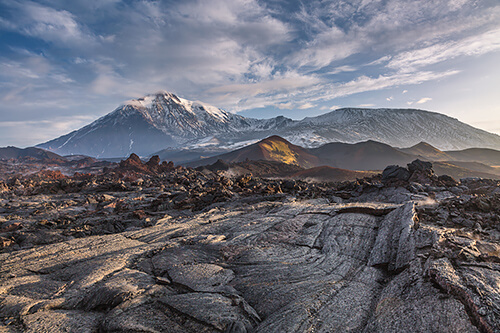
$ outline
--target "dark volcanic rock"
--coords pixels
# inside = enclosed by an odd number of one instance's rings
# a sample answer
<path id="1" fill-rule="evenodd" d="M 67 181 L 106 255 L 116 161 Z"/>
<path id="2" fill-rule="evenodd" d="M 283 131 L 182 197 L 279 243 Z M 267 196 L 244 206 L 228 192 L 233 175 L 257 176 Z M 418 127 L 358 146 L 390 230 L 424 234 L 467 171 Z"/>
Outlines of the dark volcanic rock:
<path id="1" fill-rule="evenodd" d="M 423 184 L 432 184 L 436 181 L 437 177 L 434 173 L 431 162 L 422 161 L 418 159 L 408 164 L 408 169 L 411 175 L 409 181 L 418 183 Z"/>
<path id="2" fill-rule="evenodd" d="M 457 185 L 458 185 L 458 183 L 453 177 L 446 175 L 442 175 L 438 177 L 438 181 L 442 184 L 447 187 L 453 187 Z"/>
<path id="3" fill-rule="evenodd" d="M 394 165 L 392 165 L 385 168 L 382 173 L 382 180 L 388 181 L 389 180 L 396 180 L 407 181 L 410 177 L 410 172 L 405 168 L 400 166 Z"/>
<path id="4" fill-rule="evenodd" d="M 249 174 L 232 177 L 226 172 L 174 167 L 153 157 L 147 164 L 133 156 L 119 166 L 102 174 L 55 177 L 11 177 L 0 196 L 0 332 L 325 332 L 497 332 L 500 328 L 500 293 L 498 289 L 500 257 L 500 198 L 498 181 L 471 179 L 458 183 L 447 177 L 436 177 L 426 163 L 415 162 L 411 169 L 392 167 L 382 175 L 340 183 L 309 183 L 297 180 L 265 179 Z M 410 176 L 423 181 L 428 183 L 411 182 Z"/>
<path id="5" fill-rule="evenodd" d="M 150 158 L 148 162 L 142 163 L 141 159 L 135 154 L 131 154 L 128 159 L 120 161 L 119 167 L 113 170 L 108 170 L 115 172 L 134 172 L 140 174 L 157 174 L 171 171 L 175 168 L 173 162 L 167 162 L 165 161 L 160 164 L 160 159 L 158 155 L 155 155 Z"/>
<path id="6" fill-rule="evenodd" d="M 141 160 L 137 154 L 132 153 L 127 159 L 120 162 L 119 166 L 121 169 L 125 169 L 137 171 L 144 171 L 148 169 L 143 165 L 143 164 Z"/>
<path id="7" fill-rule="evenodd" d="M 408 168 L 409 172 L 413 174 L 414 173 L 416 172 L 433 174 L 432 165 L 432 163 L 427 161 L 422 161 L 418 159 L 408 164 Z"/>
<path id="8" fill-rule="evenodd" d="M 400 270 L 408 266 L 415 257 L 415 244 L 416 214 L 413 203 L 408 203 L 402 209 L 389 213 L 379 227 L 375 244 L 369 259 L 369 264 L 374 265 L 384 265 L 390 271 L 395 271 Z"/>
<path id="9" fill-rule="evenodd" d="M 228 170 L 230 166 L 229 163 L 226 162 L 220 159 L 219 158 L 216 162 L 210 165 L 206 166 L 207 169 L 212 171 L 216 171 L 220 170 L 224 171 Z"/>
<path id="10" fill-rule="evenodd" d="M 159 166 L 160 161 L 161 161 L 158 155 L 153 155 L 146 164 L 149 168 L 158 168 Z"/>

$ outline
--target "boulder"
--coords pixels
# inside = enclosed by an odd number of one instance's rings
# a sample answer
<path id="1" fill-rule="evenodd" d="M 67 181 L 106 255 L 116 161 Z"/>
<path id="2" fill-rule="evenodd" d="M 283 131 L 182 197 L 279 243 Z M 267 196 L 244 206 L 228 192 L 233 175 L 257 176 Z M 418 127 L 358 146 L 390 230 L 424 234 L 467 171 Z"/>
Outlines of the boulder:
<path id="1" fill-rule="evenodd" d="M 432 164 L 431 162 L 426 161 L 422 161 L 418 159 L 416 159 L 407 165 L 408 167 L 409 172 L 413 174 L 415 172 L 426 172 L 433 173 Z"/>
<path id="2" fill-rule="evenodd" d="M 382 180 L 385 181 L 394 180 L 407 181 L 410 177 L 410 173 L 406 168 L 396 165 L 390 165 L 383 170 L 382 175 Z"/>

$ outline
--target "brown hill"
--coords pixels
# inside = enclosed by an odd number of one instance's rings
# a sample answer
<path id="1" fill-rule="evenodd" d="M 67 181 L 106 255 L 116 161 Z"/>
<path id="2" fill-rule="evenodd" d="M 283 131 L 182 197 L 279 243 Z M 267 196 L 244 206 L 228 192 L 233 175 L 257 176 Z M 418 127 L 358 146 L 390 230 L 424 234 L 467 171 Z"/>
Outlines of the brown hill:
<path id="1" fill-rule="evenodd" d="M 386 144 L 369 140 L 369 141 L 354 144 L 340 143 L 330 143 L 309 151 L 320 159 L 321 164 L 343 169 L 356 170 L 382 170 L 388 165 L 399 165 L 403 166 L 415 160 L 415 156 L 400 151 Z"/>
<path id="2" fill-rule="evenodd" d="M 11 146 L 7 146 L 9 147 L 4 147 L 0 148 L 0 159 L 13 159 L 28 158 L 32 158 L 42 160 L 59 160 L 63 162 L 64 158 L 57 154 L 43 149 L 32 147 L 24 148 L 24 149 Z"/>
<path id="3" fill-rule="evenodd" d="M 361 178 L 372 176 L 376 174 L 376 172 L 366 171 L 355 171 L 331 167 L 329 166 L 322 166 L 318 167 L 312 168 L 300 171 L 292 175 L 291 178 L 297 179 L 317 181 L 324 182 L 329 182 L 350 181 L 355 180 Z"/>
<path id="4" fill-rule="evenodd" d="M 414 155 L 421 159 L 432 161 L 444 161 L 453 159 L 449 155 L 442 151 L 425 142 L 420 142 L 420 143 L 411 147 L 399 149 L 401 151 L 408 154 Z"/>
<path id="5" fill-rule="evenodd" d="M 458 167 L 463 168 L 470 170 L 474 172 L 478 172 L 487 174 L 491 174 L 500 175 L 500 169 L 495 167 L 490 166 L 482 163 L 477 162 L 473 162 L 451 161 L 440 161 L 442 162 L 454 165 Z"/>
<path id="6" fill-rule="evenodd" d="M 451 157 L 449 160 L 470 162 L 470 161 L 482 163 L 491 166 L 500 166 L 500 151 L 498 150 L 482 148 L 473 148 L 457 151 L 446 151 L 445 153 Z"/>
<path id="7" fill-rule="evenodd" d="M 298 146 L 292 144 L 286 140 L 278 136 L 272 136 L 248 146 L 228 153 L 186 164 L 189 166 L 195 166 L 206 165 L 215 163 L 218 159 L 231 163 L 242 162 L 248 160 L 258 161 L 259 160 L 274 161 L 298 166 L 308 168 L 319 165 L 319 158 L 310 153 L 306 148 Z"/>
<path id="8" fill-rule="evenodd" d="M 469 169 L 475 166 L 467 163 L 468 168 L 462 166 L 456 165 L 457 162 L 433 162 L 433 169 L 437 175 L 448 175 L 458 180 L 462 178 L 473 177 L 478 177 L 492 179 L 500 179 L 500 174 L 499 176 L 498 171 L 493 168 L 490 169 L 493 173 L 474 170 Z"/>

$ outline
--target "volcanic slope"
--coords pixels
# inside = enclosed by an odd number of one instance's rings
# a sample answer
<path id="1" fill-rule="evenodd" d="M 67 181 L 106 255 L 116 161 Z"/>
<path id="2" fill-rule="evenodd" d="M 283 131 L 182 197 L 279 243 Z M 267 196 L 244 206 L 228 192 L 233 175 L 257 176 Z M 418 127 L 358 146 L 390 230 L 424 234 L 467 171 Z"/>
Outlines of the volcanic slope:
<path id="1" fill-rule="evenodd" d="M 317 157 L 310 153 L 308 149 L 298 146 L 292 144 L 286 140 L 278 136 L 271 136 L 259 142 L 231 152 L 191 163 L 187 165 L 194 166 L 213 164 L 219 159 L 231 163 L 238 162 L 242 162 L 246 160 L 258 160 L 275 161 L 300 166 L 306 168 L 310 168 L 319 165 L 320 161 Z"/>
<path id="2" fill-rule="evenodd" d="M 454 160 L 451 156 L 444 152 L 425 142 L 421 142 L 409 148 L 402 148 L 398 150 L 408 154 L 414 155 L 427 160 L 432 161 L 445 161 Z"/>
<path id="3" fill-rule="evenodd" d="M 415 159 L 415 156 L 400 151 L 386 144 L 373 141 L 368 141 L 355 144 L 339 143 L 329 143 L 309 151 L 320 159 L 320 164 L 327 165 L 338 168 L 353 170 L 382 170 L 388 165 L 392 164 L 399 165 L 405 165 Z"/>
<path id="4" fill-rule="evenodd" d="M 472 148 L 459 151 L 446 151 L 446 154 L 450 156 L 452 160 L 465 162 L 474 161 L 492 166 L 500 166 L 500 150 L 481 148 Z"/>
<path id="5" fill-rule="evenodd" d="M 330 181 L 352 180 L 372 175 L 361 172 L 365 171 L 382 170 L 388 165 L 398 165 L 403 166 L 418 158 L 425 160 L 433 161 L 437 175 L 447 174 L 458 179 L 465 177 L 479 177 L 497 179 L 500 175 L 499 169 L 472 160 L 464 161 L 456 161 L 440 160 L 439 155 L 444 159 L 451 157 L 430 145 L 423 143 L 407 149 L 398 149 L 379 142 L 369 141 L 355 144 L 339 143 L 330 143 L 314 149 L 309 149 L 294 145 L 279 136 L 272 136 L 257 143 L 228 153 L 186 164 L 190 166 L 198 166 L 212 164 L 219 160 L 229 163 L 234 163 L 246 161 L 271 161 L 278 162 L 282 165 L 296 165 L 308 170 L 297 171 L 294 177 L 300 179 L 312 179 Z M 274 167 L 275 176 L 284 176 L 283 172 Z M 267 177 L 273 174 L 266 173 Z M 406 152 L 414 152 L 416 155 Z"/>
<path id="6" fill-rule="evenodd" d="M 456 150 L 475 147 L 500 149 L 500 136 L 473 127 L 458 120 L 439 113 L 413 109 L 378 109 L 342 108 L 319 116 L 307 118 L 292 124 L 281 132 L 283 137 L 295 144 L 310 147 L 316 147 L 329 142 L 340 142 L 353 143 L 371 140 L 388 144 L 394 147 L 409 147 L 424 141 L 443 150 Z"/>

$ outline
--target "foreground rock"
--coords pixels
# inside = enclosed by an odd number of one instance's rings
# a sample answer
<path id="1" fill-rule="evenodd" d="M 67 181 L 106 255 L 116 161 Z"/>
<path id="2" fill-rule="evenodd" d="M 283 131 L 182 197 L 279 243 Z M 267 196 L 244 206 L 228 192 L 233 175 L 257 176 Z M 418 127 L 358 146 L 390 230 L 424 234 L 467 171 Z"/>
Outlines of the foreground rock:
<path id="1" fill-rule="evenodd" d="M 76 331 L 81 332 L 115 331 L 138 332 L 336 332 L 495 332 L 500 329 L 499 298 L 500 265 L 496 262 L 478 260 L 485 255 L 498 255 L 499 246 L 487 237 L 429 223 L 418 222 L 415 204 L 331 204 L 324 200 L 296 201 L 291 198 L 278 202 L 265 201 L 252 205 L 237 201 L 189 216 L 165 217 L 152 227 L 117 234 L 87 237 L 0 255 L 0 317 L 7 331 L 48 332 Z"/>
<path id="2" fill-rule="evenodd" d="M 407 168 L 390 167 L 381 175 L 352 182 L 311 184 L 302 181 L 258 178 L 251 175 L 232 177 L 206 169 L 196 170 L 160 163 L 156 157 L 145 163 L 133 156 L 114 169 L 95 175 L 76 175 L 71 178 L 55 172 L 10 179 L 0 184 L 0 332 L 381 332 L 500 332 L 500 189 L 498 181 L 482 179 L 464 179 L 458 182 L 450 177 L 436 177 L 429 163 L 414 161 Z"/>

